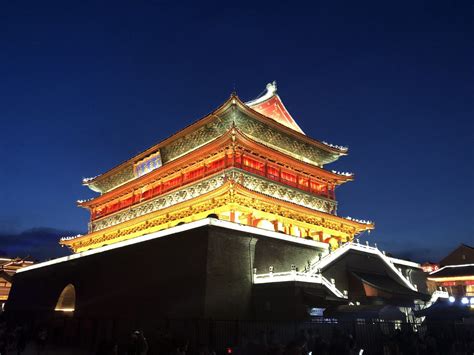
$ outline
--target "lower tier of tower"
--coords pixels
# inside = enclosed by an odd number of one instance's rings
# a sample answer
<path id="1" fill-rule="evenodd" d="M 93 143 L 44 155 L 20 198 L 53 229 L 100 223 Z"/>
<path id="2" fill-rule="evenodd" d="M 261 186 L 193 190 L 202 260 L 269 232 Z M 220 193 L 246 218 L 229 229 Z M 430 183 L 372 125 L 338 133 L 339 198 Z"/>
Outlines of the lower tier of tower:
<path id="1" fill-rule="evenodd" d="M 330 244 L 332 248 L 337 248 L 339 244 L 353 239 L 355 235 L 373 228 L 373 224 L 342 218 L 327 212 L 324 208 L 326 200 L 289 189 L 238 169 L 230 169 L 222 174 L 218 174 L 196 184 L 174 192 L 126 211 L 92 222 L 89 234 L 71 239 L 63 239 L 60 243 L 73 249 L 74 252 L 81 252 L 166 229 L 181 224 L 201 220 L 210 216 L 239 224 L 280 232 L 298 238 L 305 238 Z"/>

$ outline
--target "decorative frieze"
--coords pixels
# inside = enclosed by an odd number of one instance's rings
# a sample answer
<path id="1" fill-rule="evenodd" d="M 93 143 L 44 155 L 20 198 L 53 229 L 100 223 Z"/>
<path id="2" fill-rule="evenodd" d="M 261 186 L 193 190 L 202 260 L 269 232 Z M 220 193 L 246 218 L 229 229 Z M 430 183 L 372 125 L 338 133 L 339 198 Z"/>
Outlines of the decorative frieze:
<path id="1" fill-rule="evenodd" d="M 237 180 L 241 182 L 242 185 L 250 190 L 258 192 L 268 196 L 296 204 L 310 209 L 332 214 L 335 214 L 337 203 L 336 201 L 326 199 L 297 190 L 268 180 L 263 178 L 246 173 L 241 173 L 243 179 Z"/>
<path id="2" fill-rule="evenodd" d="M 272 197 L 314 210 L 329 213 L 334 213 L 337 205 L 336 201 L 329 200 L 303 192 L 268 180 L 243 171 L 237 168 L 233 168 L 213 177 L 185 187 L 136 206 L 103 218 L 94 221 L 89 224 L 89 233 L 101 230 L 133 219 L 156 211 L 161 210 L 203 195 L 220 187 L 228 180 L 231 180 L 250 190 Z"/>
<path id="3" fill-rule="evenodd" d="M 310 229 L 319 227 L 326 228 L 345 235 L 350 241 L 359 229 L 353 225 L 338 221 L 329 216 L 327 218 L 297 211 L 287 207 L 267 201 L 263 198 L 247 194 L 235 188 L 230 184 L 228 189 L 223 190 L 221 194 L 207 200 L 199 201 L 192 205 L 186 204 L 180 208 L 159 214 L 155 214 L 148 219 L 122 228 L 116 228 L 103 234 L 99 231 L 90 236 L 86 235 L 74 240 L 63 241 L 63 243 L 70 246 L 76 251 L 85 250 L 90 247 L 94 247 L 145 234 L 181 221 L 188 221 L 194 218 L 203 218 L 209 213 L 226 210 L 231 206 L 237 210 L 247 213 L 259 212 L 268 215 L 264 218 L 281 220 L 284 222 Z M 221 176 L 220 184 L 227 179 L 233 179 L 242 173 L 233 171 L 231 175 Z"/>
<path id="4" fill-rule="evenodd" d="M 231 128 L 232 123 L 230 119 L 231 118 L 221 119 L 217 116 L 213 121 L 182 137 L 173 141 L 166 146 L 161 148 L 161 155 L 163 163 L 165 164 L 180 157 L 190 152 L 203 145 L 204 145 L 221 136 Z"/>
<path id="5" fill-rule="evenodd" d="M 177 204 L 200 196 L 206 193 L 216 189 L 224 184 L 225 179 L 224 175 L 218 175 L 189 186 L 161 196 L 132 208 L 119 212 L 107 217 L 94 221 L 89 224 L 89 233 L 97 231 L 125 222 L 152 212 L 158 211 Z"/>

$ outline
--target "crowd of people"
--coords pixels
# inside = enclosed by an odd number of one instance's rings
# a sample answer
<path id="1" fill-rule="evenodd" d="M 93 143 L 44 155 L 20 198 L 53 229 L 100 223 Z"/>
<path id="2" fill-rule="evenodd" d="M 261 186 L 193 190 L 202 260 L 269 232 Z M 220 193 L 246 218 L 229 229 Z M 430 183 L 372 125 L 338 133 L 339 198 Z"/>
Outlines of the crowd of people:
<path id="1" fill-rule="evenodd" d="M 190 341 L 175 337 L 170 332 L 157 332 L 148 341 L 140 330 L 132 333 L 127 347 L 123 354 L 132 355 L 147 355 L 151 354 L 176 355 L 215 355 L 224 354 L 247 355 L 358 355 L 364 354 L 401 355 L 413 354 L 418 355 L 457 355 L 474 353 L 474 331 L 461 331 L 461 333 L 454 333 L 445 329 L 436 329 L 436 332 L 424 331 L 415 331 L 411 328 L 398 329 L 388 334 L 380 333 L 378 337 L 362 342 L 358 341 L 352 333 L 342 328 L 333 327 L 329 333 L 324 335 L 317 329 L 301 329 L 293 339 L 285 341 L 280 340 L 274 331 L 261 331 L 256 335 L 252 337 L 241 336 L 237 344 L 230 344 L 217 352 L 204 345 L 191 345 Z M 117 346 L 111 353 L 100 351 L 96 354 L 122 354 Z"/>
<path id="2" fill-rule="evenodd" d="M 5 322 L 0 322 L 0 355 L 11 354 L 15 354 L 20 355 L 25 353 L 27 344 L 30 344 L 33 348 L 36 355 L 45 354 L 47 341 L 47 329 L 44 327 L 39 327 L 34 335 L 31 334 L 31 330 L 21 325 L 9 328 Z"/>
<path id="3" fill-rule="evenodd" d="M 384 354 L 412 354 L 427 355 L 474 354 L 474 325 L 470 330 L 462 329 L 454 329 L 451 327 L 444 327 L 434 326 L 431 330 L 428 328 L 424 331 L 413 332 L 411 328 L 398 329 L 393 333 L 383 338 L 383 346 Z"/>
<path id="4" fill-rule="evenodd" d="M 210 345 L 192 336 L 188 337 L 182 331 L 179 337 L 168 328 L 160 328 L 147 334 L 141 330 L 133 330 L 118 338 L 96 339 L 84 349 L 84 354 L 111 355 L 233 355 L 337 355 L 341 354 L 354 355 L 380 354 L 387 355 L 404 355 L 408 354 L 427 355 L 474 354 L 474 327 L 458 329 L 449 326 L 414 329 L 408 326 L 387 332 L 382 331 L 375 333 L 372 328 L 365 333 L 359 330 L 354 333 L 355 329 L 334 325 L 323 325 L 318 327 L 308 327 L 298 330 L 295 336 L 288 337 L 288 333 L 277 332 L 271 328 L 249 335 L 242 332 L 226 345 L 222 344 L 222 339 L 207 339 Z M 0 323 L 0 355 L 11 354 L 26 355 L 30 354 L 45 355 L 51 351 L 55 354 L 62 354 L 56 349 L 76 349 L 74 353 L 80 354 L 80 344 L 57 344 L 57 331 L 43 326 L 31 328 L 20 325 L 9 327 L 4 323 Z"/>

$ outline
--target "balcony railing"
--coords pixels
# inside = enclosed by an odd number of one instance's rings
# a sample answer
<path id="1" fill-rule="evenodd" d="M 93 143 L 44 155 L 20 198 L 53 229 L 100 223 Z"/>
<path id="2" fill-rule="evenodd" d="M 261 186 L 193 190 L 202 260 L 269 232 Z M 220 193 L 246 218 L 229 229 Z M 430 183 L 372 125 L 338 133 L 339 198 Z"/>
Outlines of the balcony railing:
<path id="1" fill-rule="evenodd" d="M 298 272 L 295 270 L 285 272 L 275 273 L 272 272 L 264 274 L 254 274 L 253 279 L 253 283 L 256 284 L 277 283 L 294 281 L 303 282 L 314 283 L 323 285 L 331 291 L 335 295 L 340 298 L 344 298 L 347 299 L 347 295 L 345 292 L 341 292 L 336 286 L 334 282 L 330 282 L 321 274 L 311 274 L 307 272 Z"/>

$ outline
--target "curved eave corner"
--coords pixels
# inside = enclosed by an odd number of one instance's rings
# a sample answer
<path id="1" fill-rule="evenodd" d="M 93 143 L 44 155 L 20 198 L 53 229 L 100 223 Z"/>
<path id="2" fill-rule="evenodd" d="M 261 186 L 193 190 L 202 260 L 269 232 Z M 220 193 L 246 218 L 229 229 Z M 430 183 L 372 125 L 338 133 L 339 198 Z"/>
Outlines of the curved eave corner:
<path id="1" fill-rule="evenodd" d="M 375 223 L 371 221 L 369 221 L 361 220 L 350 217 L 338 217 L 350 222 L 353 225 L 359 227 L 359 232 L 374 230 L 375 228 Z"/>
<path id="2" fill-rule="evenodd" d="M 327 171 L 330 172 L 334 177 L 335 175 L 336 180 L 341 184 L 353 181 L 355 180 L 355 176 L 353 173 L 334 171 L 336 170 L 330 170 L 332 171 Z"/>
<path id="3" fill-rule="evenodd" d="M 93 183 L 95 182 L 86 183 L 82 182 L 84 183 L 82 185 L 87 187 L 91 190 L 95 192 L 103 194 L 102 193 L 104 192 Z"/>
<path id="4" fill-rule="evenodd" d="M 93 177 L 85 178 L 82 179 L 82 185 L 87 187 L 93 191 L 95 192 L 102 193 L 102 192 L 95 184 L 96 180 L 102 176 L 102 174 L 100 174 Z"/>

